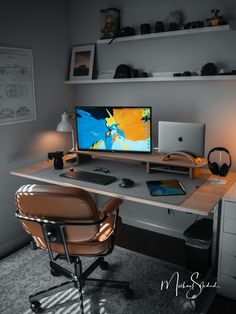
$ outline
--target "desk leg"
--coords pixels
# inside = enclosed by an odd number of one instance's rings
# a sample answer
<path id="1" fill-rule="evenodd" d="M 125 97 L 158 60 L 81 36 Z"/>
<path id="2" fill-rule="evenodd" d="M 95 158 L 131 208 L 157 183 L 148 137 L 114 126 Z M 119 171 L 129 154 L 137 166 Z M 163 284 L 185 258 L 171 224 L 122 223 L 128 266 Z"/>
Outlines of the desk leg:
<path id="1" fill-rule="evenodd" d="M 220 233 L 221 221 L 222 201 L 221 201 L 215 206 L 213 214 L 213 231 L 212 246 L 211 265 L 212 270 L 212 274 L 215 278 L 217 275 L 218 260 L 219 250 L 219 245 Z"/>

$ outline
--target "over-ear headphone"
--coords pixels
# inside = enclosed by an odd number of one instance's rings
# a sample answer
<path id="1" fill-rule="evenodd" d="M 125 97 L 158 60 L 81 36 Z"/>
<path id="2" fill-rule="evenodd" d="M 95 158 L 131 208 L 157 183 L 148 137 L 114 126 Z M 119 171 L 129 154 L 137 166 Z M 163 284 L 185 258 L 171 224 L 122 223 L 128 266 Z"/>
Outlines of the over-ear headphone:
<path id="1" fill-rule="evenodd" d="M 228 174 L 230 168 L 232 163 L 231 156 L 229 152 L 226 148 L 222 147 L 215 147 L 209 151 L 207 159 L 208 163 L 209 170 L 211 171 L 213 175 L 218 175 L 224 177 Z M 210 159 L 211 154 L 215 151 L 225 152 L 228 155 L 229 159 L 229 164 L 223 163 L 222 165 L 218 165 L 218 163 L 216 162 L 211 162 Z"/>

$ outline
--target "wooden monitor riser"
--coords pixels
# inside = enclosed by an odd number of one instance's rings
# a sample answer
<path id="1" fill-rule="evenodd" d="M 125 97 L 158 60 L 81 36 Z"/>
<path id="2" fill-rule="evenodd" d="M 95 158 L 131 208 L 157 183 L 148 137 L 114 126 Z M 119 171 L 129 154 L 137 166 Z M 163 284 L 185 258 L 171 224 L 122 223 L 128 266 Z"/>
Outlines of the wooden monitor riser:
<path id="1" fill-rule="evenodd" d="M 189 178 L 196 178 L 200 176 L 202 167 L 206 166 L 207 162 L 205 158 L 199 159 L 195 162 L 189 158 L 188 158 L 183 154 L 171 154 L 167 155 L 158 153 L 145 154 L 129 153 L 118 153 L 110 152 L 112 153 L 104 152 L 82 151 L 77 151 L 79 161 L 85 159 L 86 161 L 86 156 L 90 156 L 93 158 L 98 158 L 114 160 L 121 160 L 125 161 L 146 163 L 146 168 L 148 173 L 152 172 L 153 165 L 176 167 L 182 167 L 188 169 L 188 174 Z"/>

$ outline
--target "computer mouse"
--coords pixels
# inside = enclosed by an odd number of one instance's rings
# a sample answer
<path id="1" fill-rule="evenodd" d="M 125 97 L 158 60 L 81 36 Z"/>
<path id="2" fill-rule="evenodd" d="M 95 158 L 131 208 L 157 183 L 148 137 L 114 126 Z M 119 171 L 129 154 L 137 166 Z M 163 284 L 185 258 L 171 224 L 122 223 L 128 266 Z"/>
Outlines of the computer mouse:
<path id="1" fill-rule="evenodd" d="M 118 185 L 121 187 L 125 188 L 129 188 L 133 186 L 134 186 L 135 182 L 133 180 L 126 178 L 122 178 L 122 182 Z"/>

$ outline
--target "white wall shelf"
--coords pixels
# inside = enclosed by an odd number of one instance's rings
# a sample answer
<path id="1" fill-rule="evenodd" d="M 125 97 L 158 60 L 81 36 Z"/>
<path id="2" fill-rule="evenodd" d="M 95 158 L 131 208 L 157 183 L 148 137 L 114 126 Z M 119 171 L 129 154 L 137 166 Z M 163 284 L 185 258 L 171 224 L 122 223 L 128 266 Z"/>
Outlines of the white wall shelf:
<path id="1" fill-rule="evenodd" d="M 206 76 L 176 77 L 156 77 L 138 78 L 116 79 L 104 79 L 82 80 L 77 80 L 65 81 L 65 83 L 70 85 L 77 84 L 98 84 L 119 83 L 135 83 L 156 82 L 177 82 L 198 81 L 235 81 L 236 79 L 236 75 L 221 75 L 217 76 Z"/>
<path id="2" fill-rule="evenodd" d="M 168 37 L 177 36 L 189 35 L 206 33 L 211 32 L 227 31 L 231 30 L 230 25 L 220 25 L 222 26 L 206 27 L 201 28 L 187 29 L 174 31 L 170 31 L 157 33 L 153 33 L 141 35 L 137 35 L 124 37 L 119 37 L 114 39 L 112 43 L 112 44 L 121 42 L 132 41 L 140 40 L 155 39 Z M 110 39 L 105 39 L 101 40 L 97 40 L 97 44 L 107 44 L 112 40 Z"/>

